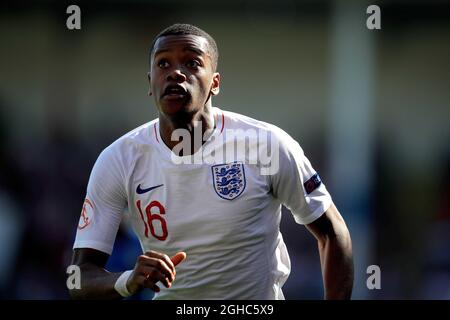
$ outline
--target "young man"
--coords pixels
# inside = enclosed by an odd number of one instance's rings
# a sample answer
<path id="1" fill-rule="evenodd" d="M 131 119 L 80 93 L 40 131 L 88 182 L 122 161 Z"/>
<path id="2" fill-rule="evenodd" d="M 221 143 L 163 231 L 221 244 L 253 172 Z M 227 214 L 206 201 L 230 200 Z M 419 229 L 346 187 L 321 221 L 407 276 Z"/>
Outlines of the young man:
<path id="1" fill-rule="evenodd" d="M 237 114 L 212 107 L 211 97 L 219 93 L 220 75 L 217 71 L 218 53 L 215 41 L 204 31 L 191 25 L 177 24 L 162 31 L 154 40 L 150 54 L 149 95 L 153 95 L 160 117 L 122 136 L 101 153 L 92 171 L 74 246 L 73 263 L 81 268 L 81 290 L 71 290 L 72 297 L 115 299 L 129 296 L 145 288 L 155 291 L 155 299 L 285 299 L 281 289 L 290 272 L 289 257 L 279 229 L 282 204 L 287 205 L 298 223 L 305 225 L 318 241 L 326 299 L 347 299 L 351 297 L 353 281 L 353 267 L 351 241 L 347 228 L 324 185 L 299 146 L 287 133 L 272 125 Z M 110 273 L 103 269 L 112 250 L 116 234 L 125 208 L 129 210 L 132 224 L 141 244 L 144 254 L 138 257 L 134 269 L 120 273 Z M 257 150 L 270 151 L 269 161 L 253 161 L 263 154 Z M 245 147 L 230 155 L 230 143 Z M 271 168 L 263 168 L 268 162 Z"/>

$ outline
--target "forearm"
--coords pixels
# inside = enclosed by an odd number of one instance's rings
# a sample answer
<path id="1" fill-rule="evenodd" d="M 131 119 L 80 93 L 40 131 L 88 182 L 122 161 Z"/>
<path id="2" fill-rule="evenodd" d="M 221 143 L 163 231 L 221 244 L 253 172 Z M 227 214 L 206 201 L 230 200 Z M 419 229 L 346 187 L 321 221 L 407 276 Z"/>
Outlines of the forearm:
<path id="1" fill-rule="evenodd" d="M 345 230 L 340 234 L 336 234 L 332 236 L 326 237 L 319 242 L 319 248 L 322 271 L 325 294 L 325 299 L 350 299 L 352 294 L 354 272 L 353 271 L 353 267 L 352 248 L 350 236 L 347 230 Z"/>
<path id="2" fill-rule="evenodd" d="M 70 295 L 72 299 L 94 299 L 115 300 L 122 299 L 122 296 L 113 288 L 116 282 L 121 273 L 112 273 L 93 264 L 88 263 L 80 265 L 81 277 L 81 289 L 74 289 L 70 290 Z"/>

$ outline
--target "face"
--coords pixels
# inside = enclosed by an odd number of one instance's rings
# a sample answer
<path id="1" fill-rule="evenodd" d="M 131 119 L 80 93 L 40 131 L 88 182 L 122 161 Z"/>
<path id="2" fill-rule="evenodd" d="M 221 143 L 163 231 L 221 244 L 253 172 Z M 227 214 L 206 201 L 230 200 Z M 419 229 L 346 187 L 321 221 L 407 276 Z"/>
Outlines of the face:
<path id="1" fill-rule="evenodd" d="M 150 93 L 154 96 L 155 102 L 159 110 L 166 115 L 171 116 L 182 113 L 194 113 L 202 109 L 206 104 L 210 104 L 210 95 L 215 95 L 219 93 L 220 75 L 214 71 L 214 66 L 210 52 L 208 41 L 203 37 L 191 35 L 171 35 L 161 37 L 156 41 L 151 58 L 151 70 L 149 74 L 150 88 Z"/>

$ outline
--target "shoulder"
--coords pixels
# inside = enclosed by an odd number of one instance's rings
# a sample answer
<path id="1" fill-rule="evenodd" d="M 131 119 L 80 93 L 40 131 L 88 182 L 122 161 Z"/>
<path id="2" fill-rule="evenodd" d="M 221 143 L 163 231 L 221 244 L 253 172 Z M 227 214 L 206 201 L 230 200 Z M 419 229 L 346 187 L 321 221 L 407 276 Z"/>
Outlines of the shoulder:
<path id="1" fill-rule="evenodd" d="M 156 125 L 159 120 L 155 119 L 150 121 L 128 132 L 113 142 L 109 147 L 114 148 L 129 148 L 138 147 L 151 146 L 155 141 L 155 135 Z"/>
<path id="2" fill-rule="evenodd" d="M 158 119 L 154 119 L 128 132 L 117 139 L 103 150 L 100 154 L 99 159 L 103 158 L 112 161 L 117 161 L 125 165 L 128 165 L 135 161 L 133 160 L 143 153 L 148 152 L 153 146 L 156 140 L 154 129 L 155 125 L 158 121 Z"/>
<path id="3" fill-rule="evenodd" d="M 223 110 L 216 108 L 218 110 L 218 114 L 222 113 L 224 117 L 224 126 L 225 130 L 250 130 L 255 131 L 256 135 L 261 134 L 267 135 L 271 142 L 275 142 L 281 145 L 286 147 L 294 145 L 299 145 L 298 143 L 291 135 L 281 128 L 273 124 L 263 121 L 255 119 L 251 117 L 234 112 Z"/>
<path id="4" fill-rule="evenodd" d="M 217 114 L 223 114 L 225 129 L 254 129 L 269 130 L 272 125 L 266 122 L 235 112 L 224 110 L 218 108 L 214 108 L 217 110 Z"/>

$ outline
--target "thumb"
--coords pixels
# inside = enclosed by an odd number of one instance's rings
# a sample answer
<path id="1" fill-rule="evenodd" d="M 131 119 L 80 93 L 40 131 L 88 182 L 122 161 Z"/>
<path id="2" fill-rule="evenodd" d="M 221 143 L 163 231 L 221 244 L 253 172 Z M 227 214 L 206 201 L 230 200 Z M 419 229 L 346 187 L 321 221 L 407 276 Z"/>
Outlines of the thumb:
<path id="1" fill-rule="evenodd" d="M 180 263 L 184 260 L 185 260 L 187 255 L 186 254 L 185 252 L 178 252 L 178 253 L 171 257 L 171 261 L 173 262 L 174 266 L 178 265 Z"/>

